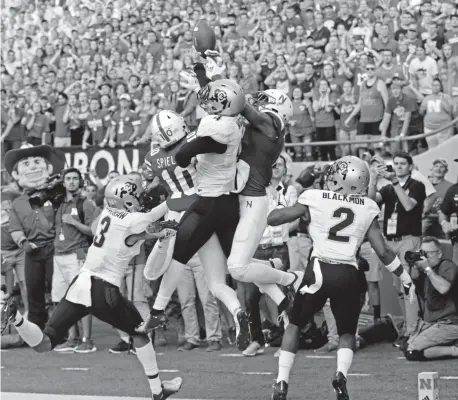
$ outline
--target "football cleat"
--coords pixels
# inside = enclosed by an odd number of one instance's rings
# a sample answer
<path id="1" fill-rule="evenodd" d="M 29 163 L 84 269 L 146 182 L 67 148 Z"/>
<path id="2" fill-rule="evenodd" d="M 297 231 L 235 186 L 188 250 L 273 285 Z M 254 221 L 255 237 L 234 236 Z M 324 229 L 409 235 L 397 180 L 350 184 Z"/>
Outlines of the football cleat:
<path id="1" fill-rule="evenodd" d="M 332 385 L 337 396 L 336 399 L 339 400 L 350 400 L 350 399 L 346 385 L 347 380 L 344 375 L 340 372 L 336 372 L 336 373 L 332 380 Z"/>
<path id="2" fill-rule="evenodd" d="M 14 297 L 10 296 L 2 305 L 1 312 L 1 334 L 3 335 L 4 332 L 8 326 L 12 323 L 14 323 L 16 315 L 17 315 L 18 307 L 17 303 Z"/>
<path id="3" fill-rule="evenodd" d="M 252 341 L 251 338 L 251 334 L 249 320 L 248 316 L 245 311 L 241 310 L 237 313 L 236 320 L 236 344 L 239 350 L 242 351 L 246 350 Z"/>
<path id="4" fill-rule="evenodd" d="M 288 383 L 284 381 L 280 381 L 273 384 L 272 389 L 273 387 L 273 391 L 271 399 L 274 400 L 286 400 L 287 398 L 288 387 Z"/>
<path id="5" fill-rule="evenodd" d="M 147 333 L 166 326 L 168 322 L 168 318 L 164 311 L 161 311 L 157 314 L 153 314 L 151 313 L 147 321 L 146 321 L 141 325 L 137 328 L 137 332 L 143 333 Z"/>
<path id="6" fill-rule="evenodd" d="M 295 271 L 297 272 L 288 271 L 296 276 L 294 280 L 291 284 L 286 287 L 287 291 L 286 296 L 288 299 L 288 305 L 286 308 L 286 314 L 290 313 L 289 312 L 293 307 L 296 294 L 299 290 L 302 284 L 304 273 L 301 271 Z"/>
<path id="7" fill-rule="evenodd" d="M 177 393 L 180 389 L 183 383 L 182 378 L 178 377 L 170 381 L 163 381 L 162 384 L 162 390 L 160 394 L 153 394 L 152 400 L 164 400 Z"/>

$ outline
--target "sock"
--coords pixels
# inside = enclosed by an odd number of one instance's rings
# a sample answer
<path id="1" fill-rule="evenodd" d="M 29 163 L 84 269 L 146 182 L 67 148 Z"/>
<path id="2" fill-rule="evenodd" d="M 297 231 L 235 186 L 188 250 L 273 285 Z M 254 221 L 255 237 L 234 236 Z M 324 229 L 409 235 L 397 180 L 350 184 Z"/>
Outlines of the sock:
<path id="1" fill-rule="evenodd" d="M 124 343 L 129 343 L 129 337 L 125 332 L 118 330 L 118 333 L 122 341 L 126 342 Z"/>
<path id="2" fill-rule="evenodd" d="M 161 381 L 159 377 L 159 372 L 157 364 L 156 355 L 155 351 L 151 342 L 149 341 L 145 346 L 141 347 L 136 347 L 136 352 L 137 356 L 143 367 L 146 375 L 148 379 L 149 384 L 152 394 L 160 394 L 162 390 Z"/>
<path id="3" fill-rule="evenodd" d="M 164 311 L 173 293 L 177 288 L 182 276 L 184 265 L 175 260 L 172 260 L 167 270 L 163 276 L 157 296 L 153 308 L 152 313 L 154 316 L 154 310 L 159 311 Z"/>
<path id="4" fill-rule="evenodd" d="M 33 323 L 23 318 L 21 314 L 18 311 L 17 313 L 14 324 L 19 334 L 26 343 L 32 348 L 40 344 L 44 338 L 43 333 L 39 327 Z"/>
<path id="5" fill-rule="evenodd" d="M 351 349 L 347 348 L 342 348 L 337 350 L 337 372 L 341 372 L 346 378 L 348 373 L 348 372 L 352 364 L 354 352 Z"/>
<path id="6" fill-rule="evenodd" d="M 281 350 L 280 349 L 279 362 L 279 370 L 277 380 L 277 382 L 284 381 L 288 384 L 290 371 L 294 363 L 295 355 L 295 354 L 287 351 Z"/>
<path id="7" fill-rule="evenodd" d="M 374 319 L 380 319 L 381 317 L 381 306 L 379 305 L 374 305 L 373 308 L 373 313 Z"/>
<path id="8" fill-rule="evenodd" d="M 280 305 L 286 298 L 284 294 L 279 287 L 275 284 L 258 284 L 256 283 L 259 288 L 261 292 L 266 294 L 278 305 Z"/>

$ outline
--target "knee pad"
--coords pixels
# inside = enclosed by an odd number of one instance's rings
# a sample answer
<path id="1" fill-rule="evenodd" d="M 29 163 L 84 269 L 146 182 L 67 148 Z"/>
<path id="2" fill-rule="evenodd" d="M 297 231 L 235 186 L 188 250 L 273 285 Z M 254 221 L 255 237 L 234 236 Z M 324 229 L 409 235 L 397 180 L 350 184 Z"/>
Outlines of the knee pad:
<path id="1" fill-rule="evenodd" d="M 407 360 L 412 361 L 426 361 L 426 357 L 424 356 L 424 352 L 422 349 L 421 351 L 415 350 L 407 350 L 403 352 Z"/>
<path id="2" fill-rule="evenodd" d="M 228 267 L 228 271 L 232 277 L 234 279 L 241 282 L 249 282 L 245 279 L 245 275 L 248 269 L 249 265 L 244 266 L 240 264 L 229 264 Z"/>

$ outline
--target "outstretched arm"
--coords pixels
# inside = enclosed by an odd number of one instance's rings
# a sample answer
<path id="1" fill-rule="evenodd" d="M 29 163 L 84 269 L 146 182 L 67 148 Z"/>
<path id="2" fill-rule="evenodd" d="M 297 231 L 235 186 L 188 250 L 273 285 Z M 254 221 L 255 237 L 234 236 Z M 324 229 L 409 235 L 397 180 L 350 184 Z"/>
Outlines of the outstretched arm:
<path id="1" fill-rule="evenodd" d="M 241 115 L 244 117 L 261 132 L 267 136 L 272 139 L 276 139 L 278 137 L 278 133 L 280 129 L 280 121 L 278 121 L 279 127 L 276 126 L 276 122 L 272 116 L 264 112 L 260 112 L 254 107 L 250 104 L 246 103 Z"/>
<path id="2" fill-rule="evenodd" d="M 310 223 L 310 216 L 309 212 L 308 207 L 299 203 L 297 203 L 292 206 L 284 208 L 274 209 L 268 216 L 267 221 L 268 225 L 272 226 L 276 226 L 281 225 L 287 223 L 291 223 L 299 218 L 304 217 Z"/>
<path id="3" fill-rule="evenodd" d="M 213 153 L 222 154 L 227 150 L 227 145 L 218 142 L 209 136 L 196 138 L 184 144 L 177 153 L 175 157 L 177 163 L 180 167 L 184 168 L 188 166 L 193 158 L 199 154 L 204 154 Z"/>

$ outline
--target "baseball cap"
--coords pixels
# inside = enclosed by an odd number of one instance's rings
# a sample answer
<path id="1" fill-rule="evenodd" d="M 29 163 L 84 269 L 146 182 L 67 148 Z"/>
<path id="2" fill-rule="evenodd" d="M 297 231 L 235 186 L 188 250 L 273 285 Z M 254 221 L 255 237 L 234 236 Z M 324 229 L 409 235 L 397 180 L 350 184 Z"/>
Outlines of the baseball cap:
<path id="1" fill-rule="evenodd" d="M 433 161 L 432 165 L 435 165 L 439 163 L 440 164 L 446 168 L 447 170 L 448 168 L 448 162 L 443 158 L 437 158 Z M 457 161 L 456 159 L 455 161 Z"/>
<path id="2" fill-rule="evenodd" d="M 121 95 L 120 94 L 119 100 L 123 100 L 124 99 L 130 101 L 131 101 L 131 98 L 129 94 L 125 93 Z"/>

